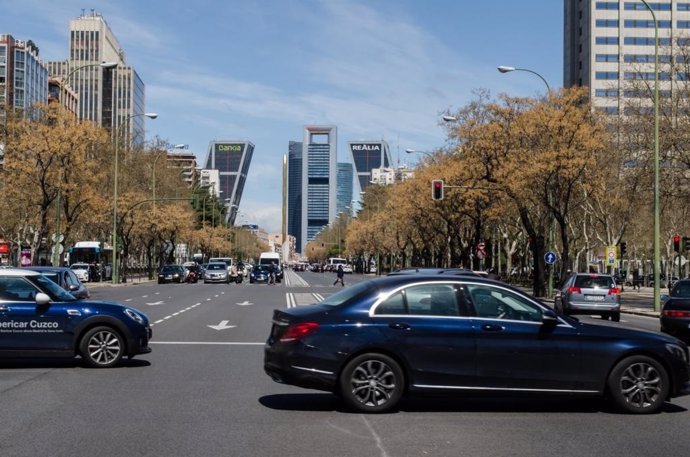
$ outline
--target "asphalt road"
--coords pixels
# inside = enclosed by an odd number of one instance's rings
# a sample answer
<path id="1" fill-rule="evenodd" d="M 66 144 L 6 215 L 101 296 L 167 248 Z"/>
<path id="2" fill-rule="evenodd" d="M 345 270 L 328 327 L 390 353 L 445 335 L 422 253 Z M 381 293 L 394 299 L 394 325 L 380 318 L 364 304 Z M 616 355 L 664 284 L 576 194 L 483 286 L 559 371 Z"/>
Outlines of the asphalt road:
<path id="1" fill-rule="evenodd" d="M 92 288 L 93 299 L 115 299 L 146 312 L 153 322 L 153 352 L 126 362 L 117 368 L 103 370 L 83 368 L 78 361 L 13 361 L 0 363 L 0 456 L 308 456 L 560 456 L 685 456 L 690 452 L 689 419 L 690 397 L 680 398 L 653 417 L 617 414 L 607 403 L 597 399 L 478 397 L 455 399 L 428 397 L 405 400 L 399 412 L 383 415 L 365 415 L 349 412 L 330 394 L 279 385 L 263 373 L 263 343 L 268 335 L 273 309 L 310 304 L 340 289 L 332 286 L 333 273 L 287 273 L 286 281 L 278 285 L 145 284 Z M 653 330 L 659 327 L 654 318 L 624 315 L 621 323 L 608 325 L 626 325 Z M 346 285 L 365 279 L 357 275 L 346 275 Z M 582 318 L 605 325 L 600 319 Z"/>

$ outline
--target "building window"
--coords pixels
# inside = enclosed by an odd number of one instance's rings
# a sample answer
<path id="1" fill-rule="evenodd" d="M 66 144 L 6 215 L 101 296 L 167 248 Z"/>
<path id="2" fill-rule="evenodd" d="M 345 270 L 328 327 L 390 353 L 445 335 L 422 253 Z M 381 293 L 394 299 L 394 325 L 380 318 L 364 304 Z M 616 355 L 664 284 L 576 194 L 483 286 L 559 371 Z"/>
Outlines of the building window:
<path id="1" fill-rule="evenodd" d="M 614 80 L 619 78 L 619 73 L 617 72 L 596 72 L 595 77 L 595 79 L 600 80 Z"/>
<path id="2" fill-rule="evenodd" d="M 596 89 L 595 92 L 595 96 L 598 97 L 618 97 L 618 90 L 616 89 Z"/>
<path id="3" fill-rule="evenodd" d="M 599 27 L 617 27 L 619 26 L 619 22 L 618 20 L 610 19 L 597 19 L 596 22 L 596 26 Z"/>
<path id="4" fill-rule="evenodd" d="M 596 2 L 596 9 L 599 10 L 617 10 L 619 9 L 619 5 L 617 1 L 615 2 Z"/>
<path id="5" fill-rule="evenodd" d="M 654 46 L 654 37 L 624 37 L 624 45 L 645 45 Z M 659 38 L 659 46 L 669 46 L 671 42 L 669 38 Z"/>
<path id="6" fill-rule="evenodd" d="M 647 10 L 646 6 L 640 2 L 625 2 L 624 7 L 625 10 L 634 10 L 638 11 Z M 658 2 L 654 3 L 649 3 L 650 7 L 654 10 L 659 11 L 671 11 L 671 3 L 663 3 Z"/>
<path id="7" fill-rule="evenodd" d="M 624 80 L 655 80 L 655 72 L 624 72 Z M 659 72 L 659 80 L 670 80 L 670 74 L 666 72 Z"/>
<path id="8" fill-rule="evenodd" d="M 607 114 L 618 114 L 619 110 L 618 107 L 599 107 L 598 106 L 597 111 Z"/>
<path id="9" fill-rule="evenodd" d="M 596 37 L 595 42 L 595 44 L 608 45 L 618 45 L 619 43 L 619 38 L 617 37 Z"/>
<path id="10" fill-rule="evenodd" d="M 624 20 L 624 27 L 629 28 L 654 28 L 654 20 Z M 671 28 L 671 21 L 667 20 L 658 20 L 657 24 L 659 28 Z"/>
<path id="11" fill-rule="evenodd" d="M 677 21 L 677 27 L 685 29 L 690 28 L 690 21 L 685 20 L 683 21 L 679 21 L 681 20 Z"/>
<path id="12" fill-rule="evenodd" d="M 655 56 L 653 55 L 628 54 L 624 56 L 624 63 L 654 63 Z M 671 55 L 659 55 L 659 62 L 664 63 L 671 63 Z"/>
<path id="13" fill-rule="evenodd" d="M 678 3 L 677 6 L 677 10 L 680 11 L 690 11 L 690 3 Z"/>
<path id="14" fill-rule="evenodd" d="M 618 54 L 596 54 L 596 62 L 618 62 L 619 58 Z"/>

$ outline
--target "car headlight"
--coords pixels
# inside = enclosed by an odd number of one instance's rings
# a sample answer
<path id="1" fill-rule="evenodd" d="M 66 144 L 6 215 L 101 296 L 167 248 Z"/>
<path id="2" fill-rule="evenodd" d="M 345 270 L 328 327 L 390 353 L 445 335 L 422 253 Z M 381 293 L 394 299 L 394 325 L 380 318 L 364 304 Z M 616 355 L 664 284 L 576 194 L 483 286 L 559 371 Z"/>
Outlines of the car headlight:
<path id="1" fill-rule="evenodd" d="M 676 357 L 681 359 L 685 362 L 687 363 L 688 362 L 688 358 L 687 351 L 683 348 L 680 346 L 676 344 L 670 344 L 670 343 L 665 345 L 666 349 L 672 354 Z"/>
<path id="2" fill-rule="evenodd" d="M 125 308 L 124 313 L 129 317 L 135 321 L 140 324 L 144 324 L 144 318 L 139 314 L 133 310 L 128 308 Z"/>

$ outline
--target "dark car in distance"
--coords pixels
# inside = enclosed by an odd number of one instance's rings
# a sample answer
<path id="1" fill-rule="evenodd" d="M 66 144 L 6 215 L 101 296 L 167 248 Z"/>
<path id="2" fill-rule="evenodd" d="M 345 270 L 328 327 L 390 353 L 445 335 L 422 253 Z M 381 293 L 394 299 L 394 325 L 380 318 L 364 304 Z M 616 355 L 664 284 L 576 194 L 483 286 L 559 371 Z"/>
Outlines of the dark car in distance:
<path id="1" fill-rule="evenodd" d="M 171 264 L 162 266 L 158 274 L 158 284 L 169 283 L 175 282 L 176 283 L 180 283 L 184 282 L 185 276 L 185 272 L 184 267 L 180 265 Z"/>
<path id="2" fill-rule="evenodd" d="M 78 300 L 49 278 L 37 272 L 26 269 L 0 269 L 0 357 L 80 357 L 87 366 L 98 368 L 106 368 L 114 366 L 125 356 L 130 358 L 150 352 L 149 342 L 152 334 L 148 318 L 145 314 L 135 309 L 115 302 Z"/>
<path id="3" fill-rule="evenodd" d="M 662 295 L 662 308 L 660 317 L 661 331 L 674 336 L 690 344 L 690 279 L 682 279 L 675 283 L 668 296 Z"/>
<path id="4" fill-rule="evenodd" d="M 268 283 L 270 275 L 270 271 L 268 266 L 262 265 L 256 265 L 249 274 L 249 278 L 250 284 L 257 283 Z"/>
<path id="5" fill-rule="evenodd" d="M 75 274 L 73 270 L 67 267 L 37 266 L 31 266 L 24 269 L 35 271 L 40 273 L 54 281 L 64 289 L 72 294 L 76 299 L 88 299 L 90 295 L 88 290 Z"/>
<path id="6" fill-rule="evenodd" d="M 688 347 L 682 341 L 664 334 L 640 331 L 618 326 L 587 324 L 559 313 L 527 294 L 500 282 L 471 275 L 423 275 L 407 274 L 390 276 L 359 283 L 330 296 L 318 304 L 274 311 L 271 330 L 264 349 L 264 370 L 275 382 L 334 392 L 359 412 L 379 413 L 394 409 L 403 395 L 427 392 L 450 394 L 459 392 L 553 394 L 596 396 L 608 396 L 620 410 L 631 413 L 651 413 L 659 411 L 666 400 L 689 393 Z"/>

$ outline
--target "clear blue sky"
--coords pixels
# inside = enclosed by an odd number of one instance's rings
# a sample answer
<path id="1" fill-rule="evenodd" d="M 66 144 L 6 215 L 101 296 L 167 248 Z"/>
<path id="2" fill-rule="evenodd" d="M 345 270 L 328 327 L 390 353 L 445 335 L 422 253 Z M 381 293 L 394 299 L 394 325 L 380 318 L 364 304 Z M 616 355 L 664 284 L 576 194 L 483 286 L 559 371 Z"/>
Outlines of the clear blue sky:
<path id="1" fill-rule="evenodd" d="M 18 39 L 35 41 L 43 60 L 61 60 L 67 58 L 69 20 L 80 15 L 82 9 L 101 13 L 125 50 L 127 62 L 135 68 L 146 85 L 146 110 L 159 113 L 159 119 L 146 122 L 147 138 L 158 135 L 174 144 L 187 143 L 202 161 L 210 139 L 247 139 L 255 144 L 255 152 L 240 208 L 244 220 L 274 232 L 280 229 L 281 165 L 290 140 L 301 141 L 304 124 L 333 124 L 338 126 L 338 161 L 351 161 L 345 147 L 350 140 L 383 138 L 389 142 L 394 158 L 412 165 L 418 159 L 405 154 L 405 148 L 429 151 L 444 145 L 445 132 L 439 123 L 439 112 L 457 108 L 471 100 L 474 89 L 528 96 L 544 94 L 543 82 L 525 71 L 502 75 L 495 70 L 498 65 L 529 68 L 542 74 L 553 88 L 562 86 L 563 0 L 203 0 L 94 0 L 90 2 L 67 0 L 0 0 L 0 33 L 9 33 Z"/>

